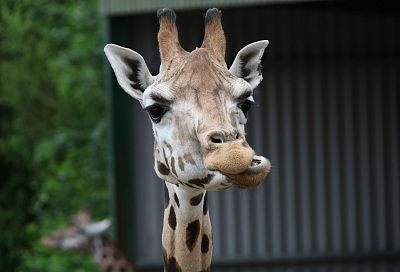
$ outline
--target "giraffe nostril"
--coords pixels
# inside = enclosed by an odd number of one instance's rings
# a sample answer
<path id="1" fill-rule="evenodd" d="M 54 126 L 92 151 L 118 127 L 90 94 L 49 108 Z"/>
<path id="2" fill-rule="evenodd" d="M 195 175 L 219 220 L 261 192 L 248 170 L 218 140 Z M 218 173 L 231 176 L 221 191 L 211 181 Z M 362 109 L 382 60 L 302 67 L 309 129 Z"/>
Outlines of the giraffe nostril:
<path id="1" fill-rule="evenodd" d="M 244 137 L 236 130 L 224 130 L 222 129 L 217 131 L 213 131 L 208 134 L 206 138 L 207 139 L 207 143 L 212 146 L 214 145 L 218 145 L 233 141 L 239 140 Z"/>

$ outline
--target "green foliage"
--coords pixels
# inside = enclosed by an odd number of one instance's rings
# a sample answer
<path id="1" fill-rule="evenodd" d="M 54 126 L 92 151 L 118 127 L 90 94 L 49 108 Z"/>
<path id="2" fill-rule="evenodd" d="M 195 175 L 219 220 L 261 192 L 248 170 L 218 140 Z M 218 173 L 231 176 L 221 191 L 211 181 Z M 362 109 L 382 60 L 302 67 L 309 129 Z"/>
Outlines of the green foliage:
<path id="1" fill-rule="evenodd" d="M 109 199 L 106 178 L 106 145 L 105 94 L 102 87 L 102 58 L 101 21 L 97 11 L 97 1 L 1 0 L 0 6 L 0 195 L 0 271 L 98 271 L 89 256 L 45 249 L 39 242 L 41 237 L 66 224 L 69 217 L 83 207 L 92 208 L 95 217 L 109 217 Z"/>

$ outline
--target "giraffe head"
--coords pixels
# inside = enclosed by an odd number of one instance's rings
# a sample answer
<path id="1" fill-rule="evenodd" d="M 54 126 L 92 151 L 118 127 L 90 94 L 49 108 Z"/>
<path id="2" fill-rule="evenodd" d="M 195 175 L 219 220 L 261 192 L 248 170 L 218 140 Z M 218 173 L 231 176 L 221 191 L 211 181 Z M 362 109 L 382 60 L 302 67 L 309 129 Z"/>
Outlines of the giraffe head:
<path id="1" fill-rule="evenodd" d="M 205 32 L 202 46 L 188 53 L 180 46 L 176 24 L 176 15 L 172 10 L 165 8 L 158 11 L 160 26 L 158 38 L 161 61 L 159 74 L 155 76 L 151 75 L 142 56 L 134 51 L 112 44 L 106 45 L 105 52 L 120 85 L 129 95 L 138 100 L 151 119 L 155 140 L 154 150 L 155 170 L 159 177 L 169 182 L 189 187 L 210 190 L 220 190 L 235 184 L 241 187 L 252 187 L 260 183 L 269 173 L 271 166 L 269 160 L 256 154 L 246 141 L 244 127 L 247 121 L 247 113 L 254 103 L 253 91 L 262 80 L 260 61 L 269 42 L 265 40 L 252 43 L 240 50 L 229 70 L 224 60 L 226 43 L 221 21 L 221 12 L 214 8 L 208 10 L 205 16 Z"/>
<path id="2" fill-rule="evenodd" d="M 106 219 L 101 221 L 92 222 L 90 213 L 86 210 L 82 210 L 71 220 L 67 227 L 62 229 L 58 230 L 51 234 L 42 238 L 42 244 L 50 248 L 57 248 L 65 250 L 90 250 L 90 244 L 92 240 L 103 235 L 105 231 L 109 228 L 111 224 L 110 220 Z"/>

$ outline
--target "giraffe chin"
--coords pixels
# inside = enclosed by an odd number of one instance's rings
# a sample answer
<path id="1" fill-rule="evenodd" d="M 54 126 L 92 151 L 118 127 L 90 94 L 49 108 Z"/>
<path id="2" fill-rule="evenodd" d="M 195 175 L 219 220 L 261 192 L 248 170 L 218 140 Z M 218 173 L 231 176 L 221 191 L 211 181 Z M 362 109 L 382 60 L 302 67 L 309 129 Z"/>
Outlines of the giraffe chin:
<path id="1" fill-rule="evenodd" d="M 269 173 L 271 169 L 271 163 L 267 158 L 260 156 L 255 155 L 251 163 L 248 167 L 247 170 L 239 174 L 232 174 L 220 172 L 228 177 L 231 182 L 241 188 L 247 188 L 254 187 L 258 185 L 266 178 Z"/>

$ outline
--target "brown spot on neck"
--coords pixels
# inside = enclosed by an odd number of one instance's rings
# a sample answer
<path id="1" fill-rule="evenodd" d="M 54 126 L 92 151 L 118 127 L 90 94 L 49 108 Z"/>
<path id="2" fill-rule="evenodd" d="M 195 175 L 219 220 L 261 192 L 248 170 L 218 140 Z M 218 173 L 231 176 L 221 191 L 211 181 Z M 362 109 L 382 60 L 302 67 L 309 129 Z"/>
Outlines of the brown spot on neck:
<path id="1" fill-rule="evenodd" d="M 168 258 L 164 265 L 164 268 L 166 272 L 182 272 L 182 270 L 175 257 L 173 256 L 169 258 Z"/>
<path id="2" fill-rule="evenodd" d="M 208 195 L 206 192 L 203 202 L 203 214 L 206 215 L 208 211 Z"/>
<path id="3" fill-rule="evenodd" d="M 174 196 L 175 202 L 178 208 L 180 207 L 180 204 L 179 199 L 176 193 L 174 193 Z"/>
<path id="4" fill-rule="evenodd" d="M 209 249 L 209 239 L 207 235 L 205 233 L 202 238 L 201 247 L 202 254 L 203 253 L 205 254 L 208 253 Z"/>
<path id="5" fill-rule="evenodd" d="M 165 197 L 164 201 L 165 200 L 164 204 L 164 208 L 167 208 L 168 207 L 170 198 L 169 197 L 169 193 L 167 188 L 165 184 L 164 186 L 164 199 Z"/>
<path id="6" fill-rule="evenodd" d="M 189 223 L 186 229 L 186 244 L 190 252 L 191 251 L 192 251 L 196 244 L 196 242 L 198 238 L 200 230 L 200 224 L 199 220 L 192 221 L 194 222 Z"/>
<path id="7" fill-rule="evenodd" d="M 198 194 L 200 195 L 195 196 L 190 199 L 190 203 L 192 206 L 196 206 L 200 204 L 200 203 L 203 198 L 203 193 Z"/>
<path id="8" fill-rule="evenodd" d="M 174 230 L 176 229 L 177 222 L 176 220 L 176 216 L 174 208 L 171 205 L 169 214 L 168 218 L 168 222 L 170 227 Z"/>

